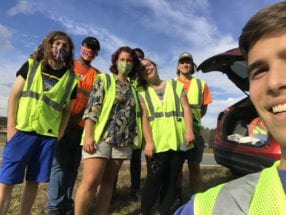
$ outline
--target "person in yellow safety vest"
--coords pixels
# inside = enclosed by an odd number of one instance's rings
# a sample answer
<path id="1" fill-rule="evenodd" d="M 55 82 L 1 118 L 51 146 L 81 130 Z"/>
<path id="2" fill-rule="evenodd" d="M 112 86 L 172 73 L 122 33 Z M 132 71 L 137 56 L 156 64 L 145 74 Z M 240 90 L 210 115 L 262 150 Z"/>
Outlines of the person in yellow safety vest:
<path id="1" fill-rule="evenodd" d="M 142 149 L 141 144 L 138 148 L 137 144 L 133 144 L 133 148 L 130 163 L 130 178 L 131 184 L 130 188 L 131 194 L 131 200 L 135 202 L 140 200 L 141 192 L 141 161 Z M 136 55 L 139 60 L 143 59 L 145 54 L 143 50 L 139 48 L 134 48 L 133 51 L 135 51 Z M 117 175 L 113 188 L 113 193 L 112 200 L 113 202 L 116 198 L 117 192 L 116 194 L 118 177 Z M 132 84 L 136 89 L 137 85 L 137 80 L 138 74 L 134 74 L 134 77 L 130 77 L 130 80 Z"/>
<path id="2" fill-rule="evenodd" d="M 73 214 L 74 207 L 73 194 L 73 188 L 77 177 L 78 169 L 81 159 L 82 146 L 80 145 L 84 122 L 82 116 L 90 94 L 96 75 L 98 72 L 91 64 L 92 60 L 97 56 L 100 49 L 100 45 L 98 41 L 95 37 L 86 37 L 82 42 L 80 49 L 80 58 L 75 60 L 74 61 L 74 72 L 80 79 L 77 85 L 77 92 L 76 99 L 72 100 L 71 105 L 71 115 L 64 135 L 56 145 L 47 194 L 47 209 L 48 215 L 63 214 Z"/>
<path id="3" fill-rule="evenodd" d="M 107 214 L 111 199 L 115 179 L 124 160 L 131 158 L 132 148 L 133 143 L 141 144 L 141 135 L 135 133 L 141 131 L 141 123 L 135 119 L 139 119 L 140 111 L 135 90 L 129 81 L 129 77 L 133 77 L 135 73 L 139 72 L 140 64 L 135 52 L 127 45 L 116 50 L 112 56 L 112 64 L 110 68 L 111 74 L 98 74 L 90 95 L 83 117 L 85 121 L 84 131 L 82 137 L 82 154 L 83 176 L 75 197 L 75 215 L 87 214 L 92 203 L 95 193 L 96 195 L 95 214 Z M 133 140 L 137 137 L 138 141 Z"/>
<path id="4" fill-rule="evenodd" d="M 143 71 L 139 74 L 138 81 L 139 86 L 137 90 L 142 113 L 142 126 L 145 143 L 144 149 L 147 165 L 147 174 L 141 195 L 141 215 L 149 215 L 156 200 L 159 194 L 159 214 L 169 214 L 173 202 L 175 197 L 175 188 L 178 175 L 182 167 L 184 160 L 177 152 L 182 145 L 185 147 L 192 147 L 195 138 L 192 125 L 193 120 L 187 98 L 183 90 L 183 85 L 173 79 L 168 81 L 161 80 L 158 74 L 156 63 L 148 59 L 144 59 L 140 61 L 143 67 Z"/>
<path id="5" fill-rule="evenodd" d="M 212 214 L 245 214 L 252 215 L 263 214 L 267 215 L 269 214 L 282 215 L 286 214 L 286 199 L 285 195 L 286 187 L 286 117 L 285 113 L 286 109 L 286 54 L 286 2 L 284 1 L 269 6 L 260 10 L 253 16 L 249 20 L 244 27 L 239 38 L 239 47 L 244 56 L 247 61 L 249 81 L 249 88 L 250 98 L 256 109 L 260 118 L 265 124 L 271 134 L 281 146 L 281 160 L 275 162 L 272 167 L 266 168 L 260 172 L 248 175 L 224 184 L 219 185 L 204 192 L 194 195 L 188 203 L 177 210 L 175 215 L 196 214 L 201 214 L 205 215 Z"/>
<path id="6" fill-rule="evenodd" d="M 8 103 L 7 142 L 3 152 L 2 165 L 0 171 L 0 214 L 7 214 L 14 185 L 22 183 L 25 175 L 26 180 L 22 197 L 20 210 L 19 214 L 29 214 L 33 205 L 37 192 L 38 184 L 49 181 L 50 172 L 55 144 L 62 137 L 69 118 L 71 99 L 75 98 L 77 79 L 73 72 L 73 54 L 74 46 L 71 39 L 65 32 L 59 31 L 53 31 L 48 34 L 23 66 L 19 70 L 10 94 Z"/>
<path id="7" fill-rule="evenodd" d="M 201 174 L 200 169 L 200 163 L 202 159 L 204 148 L 204 141 L 200 133 L 201 127 L 201 118 L 206 114 L 208 105 L 212 102 L 210 91 L 205 81 L 198 79 L 192 76 L 196 70 L 196 64 L 194 63 L 192 55 L 188 52 L 184 52 L 179 55 L 177 66 L 177 73 L 178 77 L 174 78 L 178 81 L 184 84 L 184 89 L 188 99 L 193 116 L 193 128 L 195 136 L 196 136 L 195 147 L 186 151 L 181 152 L 182 156 L 188 161 L 189 177 L 189 183 L 192 193 L 201 192 L 203 186 Z M 178 198 L 180 203 L 182 203 L 182 198 L 181 193 L 183 172 L 182 174 L 182 170 L 178 178 L 176 194 Z"/>
<path id="8" fill-rule="evenodd" d="M 267 141 L 268 137 L 268 132 L 267 128 L 266 128 L 264 123 L 261 121 L 260 117 L 257 117 L 251 121 L 248 126 L 248 135 L 257 138 L 260 142 L 265 143 Z"/>

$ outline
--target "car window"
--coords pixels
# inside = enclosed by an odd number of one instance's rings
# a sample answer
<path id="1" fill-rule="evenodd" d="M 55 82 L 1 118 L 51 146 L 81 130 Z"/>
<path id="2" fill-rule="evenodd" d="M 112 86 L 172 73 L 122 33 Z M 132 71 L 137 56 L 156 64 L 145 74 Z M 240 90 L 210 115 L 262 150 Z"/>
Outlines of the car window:
<path id="1" fill-rule="evenodd" d="M 245 60 L 243 61 L 237 61 L 233 62 L 233 64 L 231 66 L 232 71 L 238 76 L 243 79 L 246 79 L 248 77 L 247 68 L 246 62 Z"/>

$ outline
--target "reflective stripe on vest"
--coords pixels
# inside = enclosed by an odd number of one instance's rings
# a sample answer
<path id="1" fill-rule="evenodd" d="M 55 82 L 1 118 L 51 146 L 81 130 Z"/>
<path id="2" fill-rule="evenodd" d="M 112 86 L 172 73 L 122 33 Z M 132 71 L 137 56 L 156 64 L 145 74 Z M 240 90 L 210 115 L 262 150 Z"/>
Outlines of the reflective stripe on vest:
<path id="1" fill-rule="evenodd" d="M 63 95 L 60 102 L 58 103 L 55 102 L 49 98 L 45 95 L 43 95 L 42 100 L 48 105 L 52 107 L 56 110 L 60 112 L 63 110 L 65 101 L 72 87 L 74 79 L 75 78 L 73 73 L 72 72 L 69 76 L 68 82 Z M 34 78 L 35 74 L 36 71 L 39 64 L 38 62 L 33 61 L 33 63 L 28 80 L 27 84 L 27 88 L 25 92 L 24 90 L 21 95 L 21 97 L 29 97 L 34 98 L 38 100 L 40 98 L 40 94 L 31 90 L 32 82 Z"/>
<path id="2" fill-rule="evenodd" d="M 177 82 L 175 89 L 173 84 L 171 80 L 166 82 L 163 98 L 165 99 L 161 102 L 156 92 L 153 88 L 149 86 L 145 87 L 140 87 L 137 89 L 142 101 L 146 107 L 147 111 L 148 119 L 150 126 L 154 143 L 154 152 L 157 153 L 167 151 L 171 149 L 175 151 L 178 150 L 180 144 L 184 143 L 185 126 L 185 122 L 183 116 L 183 110 L 180 101 L 180 97 L 183 91 L 183 84 Z"/>
<path id="3" fill-rule="evenodd" d="M 94 139 L 96 143 L 98 143 L 104 130 L 106 123 L 109 118 L 110 112 L 111 112 L 114 101 L 116 94 L 116 86 L 115 77 L 112 73 L 110 74 L 103 74 L 105 73 L 97 75 L 97 79 L 101 79 L 103 82 L 104 94 L 105 92 L 102 107 L 98 120 L 95 124 L 94 129 Z"/>
<path id="4" fill-rule="evenodd" d="M 79 93 L 85 96 L 85 97 L 89 97 L 90 92 L 87 91 L 81 88 L 77 88 L 77 93 Z"/>
<path id="5" fill-rule="evenodd" d="M 196 136 L 200 135 L 201 123 L 201 109 L 203 100 L 204 82 L 202 80 L 192 77 L 190 81 L 190 85 L 188 89 L 187 96 L 190 108 L 192 112 L 193 118 L 193 126 L 194 132 Z M 175 79 L 181 83 L 183 83 L 177 79 L 179 78 L 177 78 Z"/>
<path id="6" fill-rule="evenodd" d="M 220 191 L 216 199 L 216 202 L 214 206 L 213 213 L 214 214 L 224 215 L 237 214 L 247 214 L 249 206 L 255 187 L 260 176 L 260 172 L 258 173 L 250 174 L 244 177 L 228 183 L 223 186 Z M 235 207 L 236 211 L 233 211 Z M 244 182 L 247 181 L 247 183 Z M 239 198 L 236 197 L 239 196 Z"/>
<path id="7" fill-rule="evenodd" d="M 103 74 L 98 74 L 96 78 L 103 80 L 104 96 L 101 113 L 98 118 L 98 120 L 95 124 L 94 129 L 94 139 L 96 143 L 98 143 L 104 130 L 104 129 L 109 118 L 110 112 L 113 106 L 116 94 L 116 82 L 114 74 L 107 74 L 101 73 Z M 134 141 L 134 147 L 137 148 L 141 148 L 142 143 L 142 139 L 141 116 L 140 108 L 138 102 L 135 89 L 131 87 L 133 95 L 135 99 L 136 108 L 136 112 L 138 115 L 136 116 L 137 130 L 138 135 Z M 83 141 L 85 134 L 85 129 L 84 129 L 81 142 L 81 145 L 83 145 Z"/>
<path id="8" fill-rule="evenodd" d="M 154 109 L 148 89 L 147 91 L 146 89 L 145 93 L 147 104 L 150 111 L 150 115 L 148 118 L 149 121 L 152 121 L 156 119 L 154 118 L 160 118 L 165 116 L 166 117 L 183 117 L 183 112 L 180 111 L 180 101 L 178 96 L 174 91 L 175 107 L 175 111 L 166 112 L 166 113 L 161 112 L 157 112 L 155 113 Z M 175 92 L 176 86 L 177 88 L 177 83 L 175 80 L 171 80 L 172 82 L 172 86 Z"/>
<path id="9" fill-rule="evenodd" d="M 250 215 L 265 214 L 282 215 L 286 214 L 286 200 L 285 191 L 279 175 L 278 169 L 280 165 L 280 161 L 276 161 L 271 167 L 263 169 L 261 172 L 250 174 L 240 178 L 210 189 L 203 193 L 196 194 L 194 198 L 194 214 L 199 215 L 208 215 L 215 214 L 224 215 L 235 214 L 233 215 L 246 214 Z"/>
<path id="10" fill-rule="evenodd" d="M 225 184 L 221 184 L 217 186 L 210 189 L 203 193 L 199 193 L 195 195 L 194 204 L 194 214 L 199 215 L 226 215 L 247 214 L 248 208 L 256 185 L 260 175 L 260 173 L 253 173 L 255 174 L 250 174 L 244 177 L 231 181 Z"/>
<path id="11" fill-rule="evenodd" d="M 198 92 L 197 97 L 198 95 L 197 99 L 197 103 L 195 104 L 190 104 L 190 107 L 193 108 L 200 109 L 202 104 L 202 95 L 203 97 L 202 92 L 202 84 L 201 80 L 197 79 L 193 79 L 191 80 L 195 80 L 198 88 L 197 87 Z M 192 84 L 191 85 L 192 87 Z M 189 89 L 190 91 L 190 88 Z"/>
<path id="12" fill-rule="evenodd" d="M 20 98 L 18 103 L 19 107 L 17 113 L 17 122 L 16 127 L 18 130 L 30 132 L 33 131 L 39 134 L 47 136 L 57 137 L 61 122 L 64 108 L 69 104 L 73 88 L 76 86 L 78 80 L 73 73 L 71 73 L 68 69 L 53 87 L 46 91 L 43 90 L 42 65 L 30 58 L 28 60 L 29 65 L 29 69 L 27 75 Z"/>

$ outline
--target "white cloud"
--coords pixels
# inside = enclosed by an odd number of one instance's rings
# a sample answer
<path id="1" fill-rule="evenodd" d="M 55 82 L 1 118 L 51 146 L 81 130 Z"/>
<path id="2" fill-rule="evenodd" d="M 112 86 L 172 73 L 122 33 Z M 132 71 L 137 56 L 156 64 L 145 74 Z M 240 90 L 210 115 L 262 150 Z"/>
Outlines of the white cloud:
<path id="1" fill-rule="evenodd" d="M 11 87 L 16 76 L 16 72 L 24 62 L 26 57 L 14 47 L 13 46 L 11 41 L 12 41 L 14 35 L 12 29 L 11 31 L 8 27 L 1 25 L 0 26 L 0 33 L 1 37 L 0 44 L 0 66 L 1 64 L 0 73 L 0 93 L 1 91 L 0 98 L 0 116 L 6 116 L 7 106 L 8 97 L 10 92 Z"/>
<path id="2" fill-rule="evenodd" d="M 25 31 L 17 29 L 16 25 L 10 28 L 16 30 L 23 40 L 21 44 L 25 47 L 36 47 L 39 39 L 37 35 L 44 35 L 43 30 L 51 29 L 56 26 L 67 32 L 73 37 L 77 39 L 90 35 L 96 36 L 99 40 L 102 48 L 98 56 L 92 64 L 104 72 L 108 72 L 111 55 L 119 46 L 125 45 L 142 47 L 147 57 L 155 61 L 158 65 L 160 75 L 162 79 L 169 79 L 175 76 L 177 57 L 183 50 L 192 52 L 195 62 L 199 64 L 208 57 L 237 46 L 237 37 L 232 29 L 241 27 L 243 23 L 253 11 L 248 12 L 257 8 L 254 4 L 265 4 L 265 1 L 258 0 L 254 3 L 245 0 L 241 3 L 226 3 L 226 1 L 192 0 L 171 1 L 167 0 L 147 0 L 143 1 L 135 0 L 111 1 L 94 0 L 83 3 L 76 0 L 63 1 L 53 0 L 48 1 L 26 0 L 19 0 L 15 6 L 8 10 L 9 18 L 19 18 L 18 14 L 29 14 L 24 18 L 31 18 L 31 25 L 24 25 L 35 27 Z M 202 122 L 215 128 L 217 114 L 233 102 L 230 98 L 241 98 L 243 95 L 223 74 L 211 73 L 206 74 L 196 73 L 195 76 L 206 81 L 211 89 L 214 100 L 210 106 L 207 115 Z M 9 83 L 6 88 L 6 82 L 10 83 L 15 79 L 15 74 L 27 56 L 23 56 L 22 51 L 13 49 L 11 39 L 15 36 L 10 29 L 0 24 L 0 32 L 1 36 L 0 45 L 0 50 L 14 50 L 0 55 L 0 88 L 1 96 L 3 91 L 8 96 Z M 224 1 L 228 10 L 222 13 L 222 5 Z M 4 102 L 6 98 L 0 97 L 0 108 Z M 126 16 L 125 22 L 121 23 L 121 17 L 117 15 Z M 37 18 L 29 15 L 37 11 Z M 138 30 L 145 29 L 139 33 L 133 25 L 137 26 Z M 235 7 L 239 12 L 230 12 Z M 122 30 L 127 32 L 123 37 Z M 226 20 L 224 17 L 231 17 Z M 216 4 L 220 5 L 219 9 Z M 101 16 L 97 16 L 100 12 Z"/>
<path id="3" fill-rule="evenodd" d="M 20 67 L 25 61 L 27 56 L 24 56 L 16 51 L 11 53 L 15 53 L 15 57 L 12 59 L 7 57 L 0 54 L 0 66 L 1 64 L 0 74 L 1 78 L 0 79 L 0 93 L 1 91 L 0 98 L 0 116 L 6 116 L 7 107 L 9 94 L 14 81 L 16 76 L 16 72 L 18 71 Z M 8 53 L 7 51 L 6 54 Z"/>
<path id="4" fill-rule="evenodd" d="M 32 14 L 34 10 L 32 5 L 26 0 L 19 0 L 16 5 L 12 8 L 8 10 L 8 14 L 12 16 L 16 15 L 20 13 L 25 14 Z"/>
<path id="5" fill-rule="evenodd" d="M 12 48 L 12 45 L 10 40 L 11 40 L 13 34 L 12 33 L 9 29 L 9 28 L 0 24 L 0 33 L 1 37 L 0 44 L 0 51 L 2 51 L 7 50 Z"/>

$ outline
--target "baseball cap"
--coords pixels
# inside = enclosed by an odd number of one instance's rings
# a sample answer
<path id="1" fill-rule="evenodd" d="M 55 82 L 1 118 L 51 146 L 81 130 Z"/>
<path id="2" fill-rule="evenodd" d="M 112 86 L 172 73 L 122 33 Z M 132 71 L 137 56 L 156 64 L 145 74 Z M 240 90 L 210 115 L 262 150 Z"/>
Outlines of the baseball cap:
<path id="1" fill-rule="evenodd" d="M 98 40 L 94 37 L 87 37 L 82 41 L 82 45 L 85 44 L 87 45 L 87 47 L 93 50 L 95 50 L 99 51 L 100 49 L 100 45 Z"/>
<path id="2" fill-rule="evenodd" d="M 191 54 L 187 52 L 182 52 L 184 53 L 181 53 L 179 57 L 178 62 L 181 60 L 186 58 L 191 60 L 192 62 L 193 60 L 193 58 Z"/>

